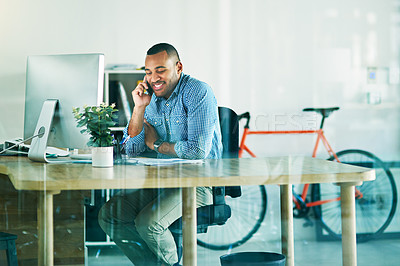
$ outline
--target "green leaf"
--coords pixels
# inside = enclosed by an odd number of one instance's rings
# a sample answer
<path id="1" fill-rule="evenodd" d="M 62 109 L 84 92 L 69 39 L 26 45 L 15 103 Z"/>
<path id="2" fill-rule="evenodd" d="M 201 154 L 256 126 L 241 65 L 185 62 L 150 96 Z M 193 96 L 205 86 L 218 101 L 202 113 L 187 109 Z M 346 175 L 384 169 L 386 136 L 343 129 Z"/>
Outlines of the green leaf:
<path id="1" fill-rule="evenodd" d="M 82 110 L 79 107 L 73 108 L 74 117 L 77 123 L 77 127 L 86 127 L 79 131 L 82 134 L 88 133 L 91 135 L 90 140 L 88 143 L 88 146 L 112 146 L 114 139 L 110 129 L 110 127 L 115 126 L 118 115 L 115 113 L 119 110 L 114 108 L 115 104 L 109 106 L 103 103 L 99 106 L 84 106 Z"/>
<path id="2" fill-rule="evenodd" d="M 77 127 L 81 127 L 85 126 L 85 125 L 84 121 L 80 121 L 77 123 Z"/>

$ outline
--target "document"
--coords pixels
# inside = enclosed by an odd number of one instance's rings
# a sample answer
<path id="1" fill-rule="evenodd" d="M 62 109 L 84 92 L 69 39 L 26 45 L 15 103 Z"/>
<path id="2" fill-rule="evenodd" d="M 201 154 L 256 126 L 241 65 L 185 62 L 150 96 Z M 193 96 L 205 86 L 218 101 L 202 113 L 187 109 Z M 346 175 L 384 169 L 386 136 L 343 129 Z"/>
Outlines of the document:
<path id="1" fill-rule="evenodd" d="M 151 166 L 162 166 L 178 164 L 200 164 L 204 163 L 204 160 L 192 160 L 176 158 L 166 159 L 145 158 L 144 158 L 137 158 L 128 160 L 136 160 L 138 164 L 141 164 Z"/>

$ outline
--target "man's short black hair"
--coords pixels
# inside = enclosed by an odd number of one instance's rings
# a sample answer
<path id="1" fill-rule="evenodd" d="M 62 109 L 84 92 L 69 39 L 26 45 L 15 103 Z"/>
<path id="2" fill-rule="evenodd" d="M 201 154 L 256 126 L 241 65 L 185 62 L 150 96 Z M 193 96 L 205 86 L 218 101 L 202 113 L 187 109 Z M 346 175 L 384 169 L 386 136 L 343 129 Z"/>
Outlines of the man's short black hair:
<path id="1" fill-rule="evenodd" d="M 177 60 L 180 61 L 180 59 L 179 55 L 177 51 L 171 44 L 165 43 L 158 43 L 153 46 L 147 51 L 147 55 L 153 55 L 161 52 L 166 51 L 169 57 L 173 57 L 176 56 Z"/>

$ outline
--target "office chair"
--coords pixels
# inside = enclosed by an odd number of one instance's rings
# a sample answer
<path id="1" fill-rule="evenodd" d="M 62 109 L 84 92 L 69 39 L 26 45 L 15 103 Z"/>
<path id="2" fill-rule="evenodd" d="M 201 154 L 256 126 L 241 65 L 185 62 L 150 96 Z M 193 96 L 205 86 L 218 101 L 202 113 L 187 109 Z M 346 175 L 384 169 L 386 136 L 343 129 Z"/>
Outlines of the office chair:
<path id="1" fill-rule="evenodd" d="M 230 187 L 212 187 L 213 197 L 213 201 L 212 205 L 208 205 L 197 208 L 197 233 L 206 233 L 209 226 L 222 225 L 231 217 L 231 208 L 225 203 L 225 196 L 228 195 L 234 198 L 241 196 L 241 190 L 240 186 L 234 186 Z M 238 158 L 239 144 L 239 123 L 237 114 L 231 109 L 224 107 L 218 107 L 221 130 L 223 149 L 223 153 L 222 158 Z M 179 261 L 182 256 L 182 216 L 172 224 L 169 228 L 174 237 L 177 248 Z"/>

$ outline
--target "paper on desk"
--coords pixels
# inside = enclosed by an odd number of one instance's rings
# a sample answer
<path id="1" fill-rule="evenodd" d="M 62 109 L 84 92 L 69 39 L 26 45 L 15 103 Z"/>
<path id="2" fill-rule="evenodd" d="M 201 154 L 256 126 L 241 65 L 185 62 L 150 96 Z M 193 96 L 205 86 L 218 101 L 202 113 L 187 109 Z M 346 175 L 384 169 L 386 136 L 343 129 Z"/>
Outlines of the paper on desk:
<path id="1" fill-rule="evenodd" d="M 139 165 L 140 164 L 151 166 L 163 166 L 167 165 L 184 164 L 200 164 L 204 163 L 204 160 L 192 160 L 176 158 L 166 159 L 145 158 L 135 158 L 135 159 Z"/>

